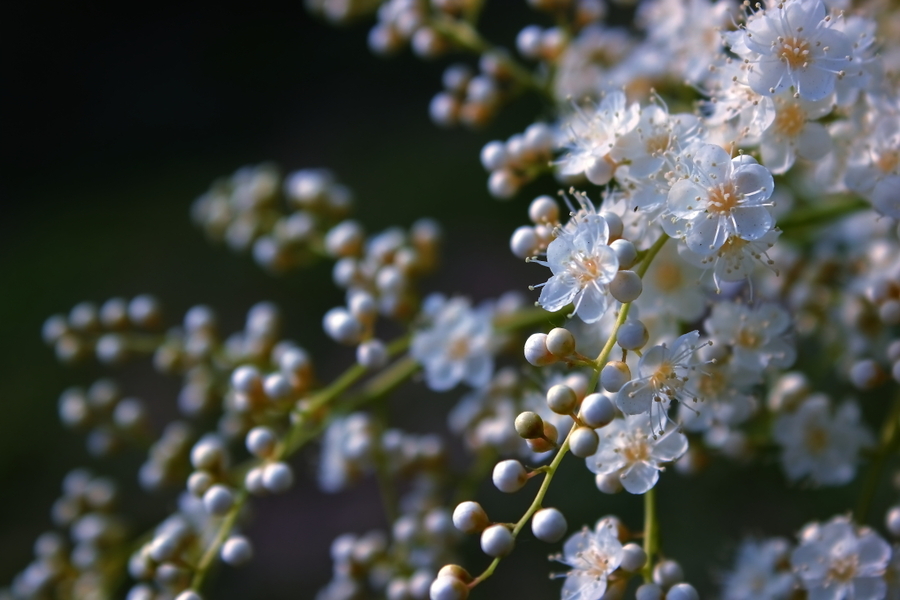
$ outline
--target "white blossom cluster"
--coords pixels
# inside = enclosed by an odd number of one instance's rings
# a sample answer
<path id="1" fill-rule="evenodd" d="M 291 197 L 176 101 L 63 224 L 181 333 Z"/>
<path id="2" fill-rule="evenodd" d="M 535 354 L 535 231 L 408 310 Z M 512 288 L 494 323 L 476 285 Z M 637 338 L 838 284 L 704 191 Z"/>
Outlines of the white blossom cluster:
<path id="1" fill-rule="evenodd" d="M 512 257 L 534 264 L 530 297 L 521 288 L 479 303 L 460 293 L 425 292 L 421 280 L 436 269 L 442 230 L 429 218 L 371 235 L 349 215 L 353 195 L 326 170 L 300 170 L 282 179 L 273 166 L 248 167 L 217 183 L 192 206 L 193 217 L 210 238 L 251 254 L 262 267 L 281 274 L 316 261 L 331 261 L 332 282 L 345 297 L 322 316 L 322 328 L 330 341 L 355 348 L 355 359 L 331 381 L 321 380 L 320 349 L 282 338 L 283 312 L 267 301 L 251 307 L 242 330 L 224 336 L 212 307 L 189 308 L 181 323 L 166 330 L 160 304 L 150 295 L 83 304 L 47 320 L 42 335 L 63 363 L 96 357 L 105 367 L 148 356 L 159 372 L 179 378 L 178 419 L 154 430 L 145 404 L 109 378 L 63 392 L 58 413 L 66 426 L 86 433 L 91 454 L 103 456 L 138 446 L 148 455 L 136 478 L 145 489 L 180 488 L 178 507 L 130 546 L 112 506 L 116 487 L 81 470 L 69 475 L 53 512 L 56 525 L 70 532 L 40 537 L 35 558 L 0 598 L 109 597 L 106 557 L 128 555 L 129 600 L 200 600 L 212 564 L 245 565 L 254 555 L 245 517 L 254 497 L 284 493 L 306 478 L 328 494 L 344 493 L 368 479 L 380 485 L 388 526 L 366 532 L 334 532 L 332 576 L 318 600 L 457 600 L 500 593 L 480 589 L 526 536 L 563 547 L 551 559 L 568 567 L 560 593 L 563 600 L 697 600 L 710 594 L 701 573 L 686 573 L 657 515 L 704 524 L 694 507 L 669 507 L 666 487 L 680 477 L 703 477 L 712 461 L 779 465 L 785 486 L 858 490 L 856 506 L 824 523 L 807 514 L 792 524 L 796 542 L 777 536 L 744 541 L 717 597 L 742 599 L 877 600 L 900 597 L 900 531 L 900 504 L 877 523 L 879 481 L 888 479 L 900 446 L 900 233 L 900 11 L 885 0 L 748 2 L 648 0 L 630 8 L 594 0 L 529 0 L 540 21 L 520 29 L 513 53 L 492 45 L 478 31 L 479 0 L 315 0 L 309 8 L 336 23 L 375 15 L 368 43 L 377 54 L 394 54 L 408 44 L 423 59 L 465 50 L 477 54 L 477 69 L 459 62 L 447 68 L 428 112 L 439 126 L 482 126 L 525 93 L 542 97 L 547 109 L 521 132 L 485 144 L 480 155 L 491 196 L 507 199 L 544 185 L 527 207 L 528 224 L 509 227 Z M 408 381 L 418 400 L 430 392 L 454 394 L 445 432 L 401 430 L 386 418 L 388 395 Z M 599 493 L 575 502 L 556 473 L 570 454 L 583 461 Z M 643 528 L 631 530 L 616 516 L 602 516 L 607 495 L 621 493 L 644 509 Z M 453 561 L 465 535 L 475 536 L 487 560 L 475 574 Z M 534 498 L 515 516 L 499 501 L 489 514 L 473 496 L 525 492 Z M 312 474 L 301 471 L 291 457 L 318 439 Z M 578 522 L 596 522 L 566 537 L 576 505 L 598 511 Z M 495 491 L 477 488 L 488 472 Z M 613 25 L 622 15 L 634 18 L 628 27 Z"/>

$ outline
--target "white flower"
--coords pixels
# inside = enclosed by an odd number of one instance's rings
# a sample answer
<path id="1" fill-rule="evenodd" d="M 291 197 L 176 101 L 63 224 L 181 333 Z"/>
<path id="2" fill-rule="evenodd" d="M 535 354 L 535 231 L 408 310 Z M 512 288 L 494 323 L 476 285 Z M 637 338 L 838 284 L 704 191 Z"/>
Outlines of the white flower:
<path id="1" fill-rule="evenodd" d="M 576 113 L 561 126 L 568 139 L 564 145 L 568 152 L 557 164 L 559 172 L 564 175 L 577 175 L 584 174 L 594 184 L 603 185 L 609 182 L 617 165 L 610 154 L 619 137 L 631 131 L 637 124 L 640 117 L 640 107 L 635 103 L 628 105 L 625 94 L 619 90 L 608 94 L 592 114 L 576 106 Z"/>
<path id="2" fill-rule="evenodd" d="M 732 50 L 749 63 L 748 83 L 754 91 L 763 95 L 771 95 L 792 87 L 799 96 L 808 100 L 820 100 L 834 91 L 836 81 L 851 64 L 852 44 L 846 35 L 833 26 L 833 21 L 826 13 L 826 8 L 822 0 L 789 0 L 757 13 L 750 18 L 745 28 L 727 36 L 732 43 Z"/>
<path id="3" fill-rule="evenodd" d="M 566 541 L 563 547 L 563 554 L 550 557 L 573 568 L 563 575 L 566 579 L 562 591 L 562 600 L 596 600 L 602 597 L 606 591 L 608 575 L 619 567 L 623 556 L 623 547 L 617 536 L 615 525 L 607 519 L 600 519 L 593 531 L 585 527 Z"/>
<path id="4" fill-rule="evenodd" d="M 672 237 L 683 237 L 689 249 L 698 254 L 711 255 L 721 248 L 730 236 L 735 235 L 746 240 L 758 240 L 772 229 L 774 222 L 766 204 L 775 188 L 771 173 L 748 155 L 740 155 L 731 160 L 730 154 L 717 145 L 700 144 L 692 154 L 693 167 L 690 177 L 675 182 L 668 194 L 668 212 L 674 217 L 664 219 L 662 225 Z"/>
<path id="5" fill-rule="evenodd" d="M 872 444 L 873 436 L 860 422 L 859 407 L 853 402 L 844 402 L 832 416 L 831 403 L 827 397 L 817 394 L 807 398 L 793 414 L 781 414 L 774 424 L 772 434 L 774 439 L 782 448 L 781 461 L 788 478 L 795 481 L 808 476 L 815 485 L 840 485 L 850 482 L 855 475 L 860 449 Z"/>
<path id="6" fill-rule="evenodd" d="M 608 286 L 618 271 L 619 265 L 617 254 L 608 245 L 609 229 L 605 218 L 593 212 L 582 212 L 572 219 L 566 227 L 558 230 L 556 239 L 549 244 L 545 261 L 538 260 L 534 261 L 551 269 L 552 275 L 548 281 L 534 287 L 543 287 L 537 304 L 547 311 L 558 311 L 572 302 L 575 307 L 574 313 L 587 323 L 597 322 L 606 311 L 608 303 Z"/>
<path id="7" fill-rule="evenodd" d="M 736 235 L 729 236 L 721 247 L 713 255 L 700 255 L 693 252 L 685 246 L 680 246 L 679 250 L 682 257 L 700 268 L 712 270 L 715 290 L 721 291 L 720 281 L 740 281 L 748 277 L 758 265 L 762 265 L 777 273 L 773 266 L 775 262 L 766 254 L 774 245 L 780 235 L 780 230 L 774 229 L 759 239 L 750 241 L 743 239 Z"/>
<path id="8" fill-rule="evenodd" d="M 798 156 L 807 160 L 815 161 L 831 153 L 833 145 L 829 132 L 823 124 L 813 121 L 830 113 L 834 102 L 831 97 L 815 101 L 792 97 L 788 94 L 783 94 L 774 98 L 775 106 L 775 118 L 762 135 L 760 141 L 760 150 L 764 164 L 773 174 L 783 174 L 792 167 Z"/>
<path id="9" fill-rule="evenodd" d="M 627 415 L 640 415 L 650 413 L 649 421 L 653 423 L 652 430 L 663 430 L 667 409 L 672 400 L 696 399 L 697 395 L 688 385 L 698 363 L 695 354 L 698 348 L 699 334 L 696 330 L 678 337 L 669 347 L 665 344 L 655 346 L 643 354 L 638 365 L 636 376 L 622 387 L 617 395 L 616 402 L 620 410 Z M 654 406 L 659 411 L 654 419 Z"/>
<path id="10" fill-rule="evenodd" d="M 771 366 L 786 368 L 792 365 L 797 354 L 795 348 L 784 338 L 791 323 L 791 317 L 783 308 L 773 303 L 762 303 L 752 307 L 738 302 L 726 301 L 715 304 L 710 315 L 704 322 L 704 328 L 715 344 L 725 344 L 731 348 L 732 355 L 731 359 L 735 367 L 759 373 Z"/>
<path id="11" fill-rule="evenodd" d="M 758 381 L 758 375 L 738 368 L 734 368 L 730 361 L 718 361 L 704 366 L 703 371 L 692 374 L 692 384 L 702 402 L 682 403 L 679 410 L 679 417 L 685 429 L 692 432 L 709 431 L 711 436 L 715 435 L 714 429 L 720 429 L 738 425 L 754 414 L 757 404 L 755 397 L 748 393 L 748 389 Z"/>
<path id="12" fill-rule="evenodd" d="M 808 600 L 882 600 L 886 593 L 885 571 L 891 556 L 891 548 L 882 538 L 868 528 L 856 528 L 847 517 L 836 517 L 824 525 L 813 523 L 806 526 L 800 534 L 800 545 L 791 553 L 791 564 L 808 593 Z"/>
<path id="13" fill-rule="evenodd" d="M 324 433 L 318 472 L 318 481 L 321 489 L 331 494 L 345 489 L 372 467 L 372 452 L 377 442 L 375 428 L 371 419 L 366 413 L 354 413 L 345 417 L 333 419 Z"/>
<path id="14" fill-rule="evenodd" d="M 473 309 L 468 299 L 460 297 L 448 299 L 439 294 L 433 294 L 424 301 L 423 312 L 429 323 L 413 333 L 410 354 L 424 367 L 427 386 L 436 391 L 447 391 L 463 381 L 476 388 L 487 384 L 493 371 L 494 361 L 493 355 L 495 335 L 492 323 L 492 310 L 488 307 Z"/>
<path id="15" fill-rule="evenodd" d="M 641 313 L 641 320 L 653 316 L 670 318 L 690 323 L 700 318 L 706 310 L 707 300 L 704 289 L 699 285 L 702 271 L 687 262 L 676 253 L 661 252 L 654 259 L 642 280 L 644 293 L 635 302 Z"/>
<path id="16" fill-rule="evenodd" d="M 781 538 L 775 538 L 764 541 L 744 540 L 739 549 L 734 571 L 727 574 L 724 581 L 723 600 L 787 600 L 795 587 L 795 578 L 791 573 L 778 568 L 787 558 L 790 547 L 788 541 Z"/>
<path id="17" fill-rule="evenodd" d="M 592 472 L 605 475 L 617 474 L 624 488 L 629 492 L 635 494 L 643 494 L 653 487 L 657 482 L 664 463 L 676 460 L 686 452 L 688 447 L 688 439 L 668 422 L 668 429 L 655 436 L 651 430 L 647 418 L 642 415 L 635 415 L 620 419 L 616 419 L 600 431 L 600 444 L 597 453 L 586 459 L 587 466 Z"/>

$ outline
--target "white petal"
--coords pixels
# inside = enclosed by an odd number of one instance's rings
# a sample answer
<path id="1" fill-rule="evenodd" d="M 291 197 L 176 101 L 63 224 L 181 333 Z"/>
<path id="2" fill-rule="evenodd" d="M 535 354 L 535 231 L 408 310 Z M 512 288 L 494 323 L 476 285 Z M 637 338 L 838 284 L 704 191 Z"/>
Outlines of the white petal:
<path id="1" fill-rule="evenodd" d="M 656 443 L 651 453 L 652 457 L 661 462 L 666 462 L 675 460 L 681 457 L 688 449 L 688 441 L 686 436 L 679 432 L 673 430 L 667 434 Z"/>
<path id="2" fill-rule="evenodd" d="M 803 68 L 798 69 L 792 72 L 792 80 L 801 98 L 808 100 L 819 100 L 825 98 L 834 90 L 836 75 L 821 68 L 816 63 Z"/>
<path id="3" fill-rule="evenodd" d="M 765 167 L 754 162 L 752 163 L 743 164 L 735 170 L 732 178 L 736 191 L 745 197 L 745 203 L 758 204 L 768 199 L 771 195 L 774 189 L 774 181 L 771 172 Z"/>
<path id="4" fill-rule="evenodd" d="M 694 154 L 693 160 L 714 182 L 721 183 L 727 180 L 732 170 L 731 155 L 721 147 L 715 144 L 701 144 Z"/>
<path id="5" fill-rule="evenodd" d="M 606 311 L 608 304 L 608 296 L 595 284 L 589 284 L 584 288 L 582 292 L 575 301 L 576 307 L 575 313 L 583 321 L 588 324 L 593 323 L 601 319 Z"/>
<path id="6" fill-rule="evenodd" d="M 893 175 L 884 178 L 876 185 L 872 193 L 871 199 L 875 208 L 882 214 L 891 217 L 900 219 L 900 175 Z"/>
<path id="7" fill-rule="evenodd" d="M 553 312 L 561 309 L 571 303 L 573 299 L 578 291 L 575 281 L 570 276 L 564 275 L 553 275 L 543 287 L 538 301 L 539 305 L 546 310 Z"/>
<path id="8" fill-rule="evenodd" d="M 769 131 L 764 137 L 760 145 L 761 153 L 764 165 L 774 174 L 781 174 L 786 172 L 793 164 L 795 160 L 795 153 L 792 145 L 786 141 L 774 139 L 774 135 Z"/>
<path id="9" fill-rule="evenodd" d="M 696 215 L 700 211 L 704 211 L 708 202 L 708 191 L 689 179 L 681 179 L 674 184 L 668 193 L 667 202 L 667 207 L 672 214 L 679 218 L 689 218 Z"/>
<path id="10" fill-rule="evenodd" d="M 623 386 L 618 393 L 616 399 L 616 404 L 623 413 L 627 415 L 636 415 L 649 412 L 651 408 L 653 400 L 656 390 L 646 382 L 630 381 Z"/>
<path id="11" fill-rule="evenodd" d="M 754 92 L 763 96 L 768 96 L 772 95 L 772 89 L 776 93 L 786 87 L 788 82 L 788 74 L 786 65 L 776 58 L 764 58 L 757 63 L 752 65 L 752 69 L 748 72 L 748 84 Z"/>
<path id="12" fill-rule="evenodd" d="M 742 238 L 746 240 L 755 240 L 760 238 L 766 234 L 772 227 L 774 223 L 773 219 L 767 208 L 762 206 L 739 206 L 732 209 L 731 213 L 736 232 Z"/>
<path id="13" fill-rule="evenodd" d="M 802 157 L 809 160 L 816 160 L 821 158 L 828 154 L 832 149 L 832 140 L 827 130 L 822 124 L 815 122 L 808 122 L 798 136 L 796 141 L 798 154 Z"/>
<path id="14" fill-rule="evenodd" d="M 645 493 L 649 490 L 657 483 L 659 476 L 659 470 L 651 466 L 644 463 L 638 463 L 629 468 L 621 475 L 620 479 L 624 488 L 629 492 L 633 494 L 641 494 Z"/>
<path id="15" fill-rule="evenodd" d="M 709 218 L 702 216 L 693 221 L 693 227 L 687 232 L 686 241 L 689 249 L 698 254 L 709 255 L 717 251 L 724 243 L 727 236 L 725 228 L 721 226 L 722 217 L 713 217 Z"/>

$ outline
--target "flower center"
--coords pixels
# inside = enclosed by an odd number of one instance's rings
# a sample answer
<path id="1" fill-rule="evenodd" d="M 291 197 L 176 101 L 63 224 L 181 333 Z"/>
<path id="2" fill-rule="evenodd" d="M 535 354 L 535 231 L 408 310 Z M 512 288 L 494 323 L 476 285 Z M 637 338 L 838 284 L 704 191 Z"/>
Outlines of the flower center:
<path id="1" fill-rule="evenodd" d="M 602 264 L 598 257 L 588 255 L 581 253 L 577 253 L 569 264 L 567 269 L 572 276 L 578 281 L 581 287 L 585 287 L 599 278 L 602 272 Z"/>
<path id="2" fill-rule="evenodd" d="M 709 189 L 709 196 L 708 211 L 714 214 L 721 215 L 727 215 L 731 210 L 737 206 L 741 198 L 739 194 L 735 191 L 733 183 L 729 182 Z"/>
<path id="3" fill-rule="evenodd" d="M 670 292 L 679 288 L 682 284 L 682 275 L 681 271 L 676 264 L 669 262 L 662 262 L 656 268 L 653 281 L 658 289 L 663 292 Z"/>
<path id="4" fill-rule="evenodd" d="M 451 341 L 448 347 L 448 354 L 451 359 L 456 360 L 460 360 L 466 357 L 470 352 L 469 344 L 466 338 L 462 337 L 457 337 Z"/>
<path id="5" fill-rule="evenodd" d="M 794 70 L 807 67 L 811 59 L 810 54 L 808 41 L 802 38 L 792 37 L 780 38 L 781 48 L 779 55 L 782 61 L 786 63 L 790 69 Z"/>
<path id="6" fill-rule="evenodd" d="M 747 328 L 741 328 L 738 333 L 736 343 L 741 346 L 750 349 L 756 348 L 762 343 L 762 337 L 757 332 Z"/>
<path id="7" fill-rule="evenodd" d="M 784 103 L 779 108 L 775 120 L 775 131 L 787 137 L 796 137 L 804 128 L 807 120 L 805 111 L 796 103 Z"/>
<path id="8" fill-rule="evenodd" d="M 850 556 L 834 559 L 829 566 L 828 578 L 834 580 L 844 583 L 848 583 L 854 579 L 856 575 L 858 567 L 858 559 L 857 555 L 850 555 Z"/>
<path id="9" fill-rule="evenodd" d="M 650 454 L 648 446 L 645 440 L 637 437 L 632 437 L 624 446 L 621 451 L 623 457 L 630 463 L 636 463 L 646 461 L 649 457 Z"/>
<path id="10" fill-rule="evenodd" d="M 891 150 L 877 156 L 875 163 L 880 170 L 884 173 L 890 173 L 896 170 L 900 164 L 900 151 L 896 150 Z"/>
<path id="11" fill-rule="evenodd" d="M 806 434 L 804 440 L 807 448 L 811 454 L 820 454 L 828 445 L 829 437 L 827 431 L 819 427 L 812 427 L 806 431 Z"/>
<path id="12" fill-rule="evenodd" d="M 652 156 L 657 156 L 666 151 L 669 145 L 670 138 L 668 133 L 663 133 L 647 138 L 645 145 L 647 153 Z"/>

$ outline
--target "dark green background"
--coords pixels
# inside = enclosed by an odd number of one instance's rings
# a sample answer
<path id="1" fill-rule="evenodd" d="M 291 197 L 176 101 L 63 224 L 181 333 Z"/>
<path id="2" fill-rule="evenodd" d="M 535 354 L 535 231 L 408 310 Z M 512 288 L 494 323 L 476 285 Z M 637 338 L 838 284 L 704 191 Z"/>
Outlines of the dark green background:
<path id="1" fill-rule="evenodd" d="M 298 2 L 259 0 L 239 6 L 205 1 L 128 4 L 109 2 L 21 3 L 4 8 L 0 81 L 4 98 L 0 242 L 0 585 L 30 561 L 33 538 L 49 527 L 49 509 L 65 471 L 80 464 L 120 478 L 126 506 L 139 532 L 163 516 L 172 497 L 136 494 L 134 472 L 141 458 L 133 453 L 105 462 L 92 461 L 83 449 L 83 439 L 63 429 L 56 418 L 56 398 L 67 385 L 91 383 L 102 372 L 94 367 L 60 367 L 39 338 L 43 319 L 83 301 L 150 292 L 163 299 L 169 323 L 177 322 L 191 304 L 206 303 L 218 308 L 227 333 L 241 326 L 245 309 L 261 299 L 274 300 L 285 310 L 288 336 L 313 349 L 324 377 L 340 372 L 351 356 L 322 339 L 318 316 L 340 300 L 325 265 L 277 279 L 262 273 L 249 259 L 209 245 L 187 219 L 190 202 L 214 179 L 244 165 L 271 159 L 287 169 L 328 166 L 357 193 L 359 217 L 372 232 L 424 216 L 439 217 L 446 229 L 446 258 L 441 275 L 425 283 L 428 288 L 486 298 L 540 281 L 545 272 L 514 259 L 506 250 L 509 233 L 524 220 L 527 197 L 556 190 L 552 180 L 543 180 L 514 203 L 499 203 L 488 197 L 477 153 L 486 140 L 509 137 L 546 109 L 526 98 L 483 132 L 440 131 L 429 122 L 426 109 L 447 59 L 426 64 L 405 54 L 390 62 L 371 56 L 366 47 L 367 23 L 337 29 L 309 17 Z M 659 489 L 664 550 L 683 561 L 690 579 L 705 591 L 728 561 L 736 540 L 745 533 L 791 534 L 809 517 L 826 518 L 845 509 L 855 489 L 836 492 L 784 491 L 783 478 L 772 463 L 748 469 L 718 461 L 697 481 L 666 473 Z M 312 483 L 313 455 L 296 459 L 299 486 L 287 496 L 259 501 L 249 530 L 258 558 L 241 572 L 224 570 L 210 598 L 311 598 L 331 573 L 326 544 L 343 530 L 362 532 L 383 522 L 372 486 L 332 498 L 316 492 Z M 547 498 L 566 512 L 572 529 L 608 513 L 620 514 L 633 528 L 641 528 L 641 498 L 601 496 L 577 459 L 569 459 Z M 556 598 L 559 584 L 548 582 L 546 555 L 557 550 L 525 534 L 515 554 L 475 598 Z M 443 429 L 443 416 L 460 392 L 436 398 L 414 382 L 393 406 L 406 427 L 422 431 Z M 123 371 L 125 392 L 148 400 L 158 428 L 172 415 L 177 383 L 154 375 L 145 365 Z M 493 37 L 509 45 L 518 29 L 534 18 L 516 2 L 489 4 L 485 20 Z M 480 496 L 494 519 L 515 520 L 531 499 L 535 485 L 510 498 L 485 485 Z M 477 572 L 486 562 L 469 539 L 466 566 Z"/>

